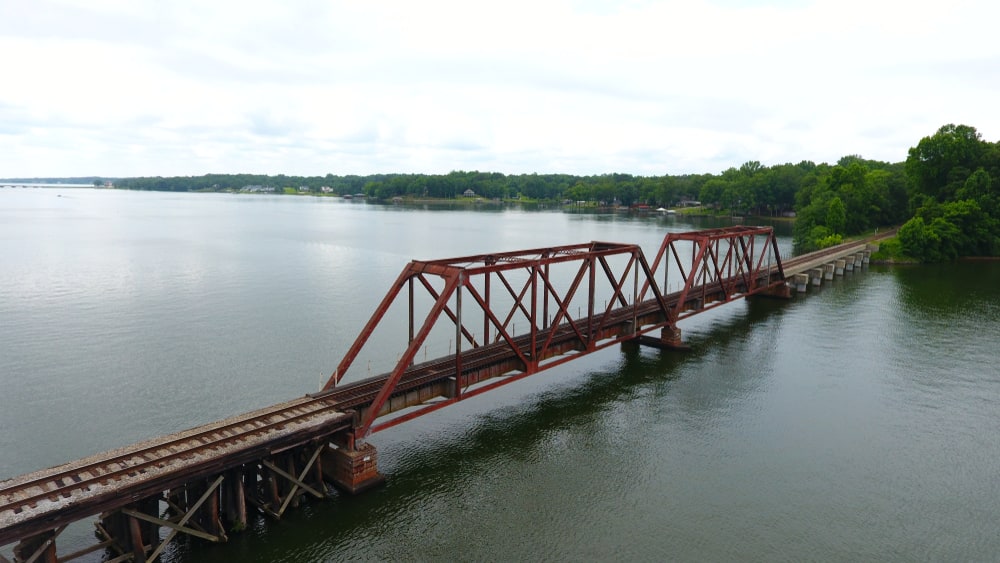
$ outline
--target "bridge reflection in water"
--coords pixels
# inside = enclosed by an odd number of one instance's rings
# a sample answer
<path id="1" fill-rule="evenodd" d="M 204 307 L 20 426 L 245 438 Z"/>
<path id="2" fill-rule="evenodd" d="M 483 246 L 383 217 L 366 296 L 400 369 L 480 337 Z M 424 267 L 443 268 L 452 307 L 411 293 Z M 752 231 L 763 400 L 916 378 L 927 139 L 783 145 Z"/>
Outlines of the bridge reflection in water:
<path id="1" fill-rule="evenodd" d="M 253 509 L 277 519 L 307 496 L 325 498 L 332 494 L 327 484 L 353 494 L 382 483 L 370 434 L 608 347 L 628 341 L 668 348 L 683 348 L 679 320 L 733 300 L 759 294 L 786 298 L 816 282 L 866 262 L 871 249 L 864 243 L 847 244 L 782 262 L 771 227 L 737 227 L 667 234 L 651 263 L 638 245 L 599 242 L 408 263 L 321 391 L 305 397 L 0 482 L 0 546 L 14 543 L 15 561 L 66 561 L 106 549 L 109 561 L 153 561 L 179 533 L 214 542 L 227 541 L 227 534 L 245 528 Z M 71 523 L 93 517 L 100 542 L 74 553 L 57 555 L 56 538 Z M 383 375 L 351 380 L 353 366 L 366 346 L 398 361 Z M 416 362 L 429 343 L 448 341 L 448 356 Z M 405 335 L 398 330 L 405 315 Z"/>

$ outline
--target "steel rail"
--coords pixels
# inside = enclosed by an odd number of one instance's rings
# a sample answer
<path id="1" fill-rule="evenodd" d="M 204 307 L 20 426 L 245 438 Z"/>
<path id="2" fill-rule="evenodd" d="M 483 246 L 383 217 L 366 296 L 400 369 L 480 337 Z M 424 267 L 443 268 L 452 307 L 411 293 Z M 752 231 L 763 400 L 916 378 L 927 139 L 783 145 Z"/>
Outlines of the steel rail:
<path id="1" fill-rule="evenodd" d="M 298 399 L 294 404 L 283 403 L 281 408 L 268 407 L 220 424 L 211 424 L 202 431 L 197 428 L 170 436 L 164 442 L 155 439 L 140 443 L 142 447 L 117 454 L 79 465 L 71 463 L 49 469 L 66 468 L 55 472 L 43 470 L 0 482 L 0 523 L 4 520 L 3 515 L 8 512 L 15 516 L 28 508 L 35 508 L 38 502 L 46 499 L 58 503 L 59 497 L 68 498 L 77 490 L 89 491 L 92 486 L 102 485 L 146 473 L 152 469 L 163 469 L 175 461 L 188 459 L 200 453 L 243 441 L 278 430 L 287 425 L 311 418 L 329 411 L 338 412 L 337 406 L 327 399 L 319 398 Z"/>

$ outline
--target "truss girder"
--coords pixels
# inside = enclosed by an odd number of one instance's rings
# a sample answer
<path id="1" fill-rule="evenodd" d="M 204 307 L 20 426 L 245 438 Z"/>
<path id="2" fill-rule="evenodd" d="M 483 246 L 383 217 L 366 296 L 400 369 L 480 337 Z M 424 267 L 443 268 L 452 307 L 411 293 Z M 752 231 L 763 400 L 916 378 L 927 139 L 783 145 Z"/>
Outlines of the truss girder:
<path id="1" fill-rule="evenodd" d="M 672 324 L 676 323 L 685 311 L 697 311 L 717 305 L 767 290 L 784 282 L 779 250 L 772 228 L 736 226 L 724 228 L 682 233 L 670 233 L 665 237 L 653 262 L 653 269 L 664 267 L 664 280 L 668 279 L 671 264 L 680 278 L 679 288 L 676 298 L 670 300 L 668 320 Z"/>
<path id="2" fill-rule="evenodd" d="M 783 279 L 776 243 L 771 228 L 735 227 L 666 235 L 651 266 L 638 245 L 598 242 L 409 263 L 401 272 L 324 387 L 324 391 L 333 389 L 350 371 L 356 359 L 378 326 L 398 322 L 387 314 L 397 303 L 409 312 L 406 346 L 372 402 L 363 406 L 354 437 L 365 438 L 407 370 L 414 370 L 414 359 L 432 331 L 454 331 L 454 352 L 440 359 L 421 364 L 427 373 L 445 370 L 455 379 L 446 404 L 461 399 L 466 391 L 463 376 L 464 361 L 485 345 L 476 362 L 482 367 L 484 354 L 516 373 L 507 379 L 511 381 L 572 359 L 568 353 L 585 354 L 656 329 L 673 326 L 696 299 L 724 302 L 765 289 Z M 665 294 L 671 270 L 683 282 L 680 292 Z M 423 408 L 424 413 L 444 406 L 440 402 Z M 501 383 L 494 382 L 469 394 L 476 394 Z M 656 281 L 662 268 L 663 287 Z M 473 331 L 481 327 L 481 339 Z"/>

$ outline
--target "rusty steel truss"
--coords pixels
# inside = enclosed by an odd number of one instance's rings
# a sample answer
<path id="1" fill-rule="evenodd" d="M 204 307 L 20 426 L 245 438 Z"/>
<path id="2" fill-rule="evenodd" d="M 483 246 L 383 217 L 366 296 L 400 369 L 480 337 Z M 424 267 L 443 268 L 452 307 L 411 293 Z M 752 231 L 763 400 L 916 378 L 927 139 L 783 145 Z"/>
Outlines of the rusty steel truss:
<path id="1" fill-rule="evenodd" d="M 639 245 L 598 242 L 425 261 L 412 261 L 403 269 L 320 393 L 342 399 L 344 407 L 356 408 L 360 415 L 350 443 L 382 429 L 615 344 L 641 338 L 644 343 L 652 342 L 646 333 L 661 329 L 663 345 L 679 344 L 678 321 L 686 316 L 736 299 L 785 285 L 776 239 L 770 227 L 735 227 L 666 235 L 651 266 Z M 340 384 L 377 329 L 400 321 L 388 313 L 403 308 L 407 317 L 405 348 L 389 373 L 344 385 Z M 449 333 L 449 355 L 415 364 L 432 334 Z M 376 418 L 416 406 L 420 408 L 375 425 Z M 664 293 L 673 283 L 680 287 L 676 292 Z"/>
<path id="2" fill-rule="evenodd" d="M 681 233 L 667 233 L 653 262 L 653 270 L 663 267 L 665 288 L 669 288 L 672 263 L 681 279 L 680 288 L 669 309 L 668 324 L 673 327 L 680 318 L 753 294 L 774 290 L 784 284 L 785 278 L 776 239 L 772 227 L 751 227 L 738 226 Z M 641 297 L 645 296 L 646 286 Z"/>

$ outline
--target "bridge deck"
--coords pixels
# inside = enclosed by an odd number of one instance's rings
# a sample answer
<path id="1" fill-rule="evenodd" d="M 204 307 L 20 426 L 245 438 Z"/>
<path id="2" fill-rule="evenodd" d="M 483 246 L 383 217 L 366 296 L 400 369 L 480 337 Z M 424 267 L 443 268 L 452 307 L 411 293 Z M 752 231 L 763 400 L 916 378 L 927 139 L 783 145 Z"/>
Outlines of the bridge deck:
<path id="1" fill-rule="evenodd" d="M 25 530 L 37 528 L 40 522 L 43 530 L 121 505 L 123 496 L 126 500 L 155 494 L 227 468 L 254 460 L 351 426 L 353 415 L 340 412 L 329 399 L 300 398 L 176 433 L 141 442 L 0 482 L 0 546 L 23 535 Z"/>

